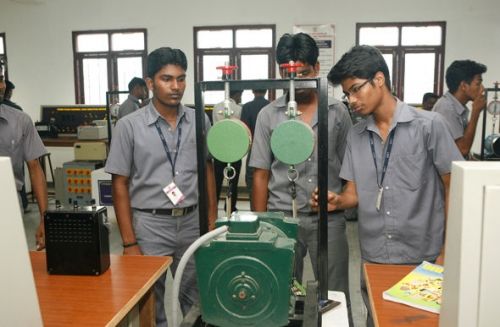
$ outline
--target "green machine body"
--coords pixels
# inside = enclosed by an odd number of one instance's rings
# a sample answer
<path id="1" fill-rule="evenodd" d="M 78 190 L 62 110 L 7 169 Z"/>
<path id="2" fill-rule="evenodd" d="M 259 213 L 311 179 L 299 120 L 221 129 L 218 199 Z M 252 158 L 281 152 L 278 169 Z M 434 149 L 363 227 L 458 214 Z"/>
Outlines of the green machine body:
<path id="1" fill-rule="evenodd" d="M 298 224 L 298 219 L 284 217 L 283 213 L 274 213 L 236 212 L 229 218 L 222 218 L 217 221 L 216 226 L 228 225 L 228 232 L 205 244 L 196 251 L 195 258 L 200 294 L 202 320 L 208 324 L 221 327 L 246 326 L 273 327 L 288 325 L 289 314 L 294 305 L 291 289 L 293 278 L 294 258 Z"/>

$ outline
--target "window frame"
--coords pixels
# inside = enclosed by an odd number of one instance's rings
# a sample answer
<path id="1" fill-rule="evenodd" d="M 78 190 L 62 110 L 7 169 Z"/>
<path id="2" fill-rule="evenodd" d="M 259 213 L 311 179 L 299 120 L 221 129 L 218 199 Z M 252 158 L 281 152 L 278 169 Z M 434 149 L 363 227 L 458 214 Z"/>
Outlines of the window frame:
<path id="1" fill-rule="evenodd" d="M 207 26 L 194 26 L 193 31 L 194 67 L 195 65 L 194 74 L 195 82 L 203 81 L 203 56 L 208 55 L 228 55 L 230 59 L 229 64 L 241 67 L 241 59 L 242 55 L 268 55 L 268 64 L 269 78 L 272 79 L 276 78 L 275 59 L 276 29 L 276 24 L 255 24 L 253 25 L 229 25 Z M 271 47 L 248 47 L 240 48 L 236 47 L 236 31 L 242 29 L 272 29 L 272 42 Z M 214 48 L 202 49 L 198 48 L 198 31 L 218 31 L 221 30 L 232 30 L 233 48 Z M 241 80 L 241 69 L 235 69 L 233 78 L 236 80 Z M 268 95 L 270 100 L 275 98 L 275 90 L 269 90 Z"/>
<path id="2" fill-rule="evenodd" d="M 2 37 L 4 53 L 2 54 L 0 54 L 0 61 L 2 62 L 4 71 L 4 76 L 5 80 L 8 80 L 8 62 L 7 57 L 6 38 L 6 34 L 7 33 L 4 32 L 0 33 L 0 35 L 1 39 Z"/>
<path id="3" fill-rule="evenodd" d="M 83 59 L 106 59 L 108 72 L 108 91 L 123 91 L 118 89 L 117 62 L 119 58 L 134 57 L 142 57 L 142 68 L 145 75 L 146 69 L 147 51 L 148 47 L 147 40 L 147 29 L 143 28 L 134 28 L 132 29 L 100 30 L 72 31 L 74 67 L 75 93 L 75 98 L 76 104 L 85 104 L 85 99 L 83 73 Z M 112 34 L 121 34 L 122 33 L 144 33 L 144 50 L 124 50 L 112 51 Z M 108 51 L 84 52 L 77 52 L 77 39 L 79 35 L 83 35 L 86 34 L 108 34 Z"/>
<path id="4" fill-rule="evenodd" d="M 443 94 L 444 69 L 444 63 L 446 40 L 446 21 L 431 21 L 429 22 L 389 22 L 367 23 L 356 23 L 356 45 L 359 45 L 360 39 L 360 30 L 363 28 L 386 27 L 397 27 L 399 32 L 398 39 L 398 45 L 394 46 L 386 46 L 374 45 L 384 54 L 392 54 L 394 59 L 393 62 L 391 84 L 392 90 L 395 95 L 402 100 L 404 100 L 405 55 L 408 53 L 435 53 L 434 79 L 433 92 L 439 95 Z M 409 26 L 413 27 L 436 26 L 441 26 L 441 45 L 420 45 L 402 46 L 402 29 Z"/>

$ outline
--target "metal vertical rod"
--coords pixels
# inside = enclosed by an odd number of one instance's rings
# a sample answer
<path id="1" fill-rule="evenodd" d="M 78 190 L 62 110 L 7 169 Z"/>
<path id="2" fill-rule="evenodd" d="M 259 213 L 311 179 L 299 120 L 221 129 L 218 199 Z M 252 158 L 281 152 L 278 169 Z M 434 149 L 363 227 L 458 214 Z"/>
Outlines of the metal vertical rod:
<path id="1" fill-rule="evenodd" d="M 487 114 L 487 110 L 483 110 L 483 120 L 481 138 L 481 146 L 480 159 L 482 162 L 485 158 L 484 154 L 485 148 L 485 144 L 486 128 Z M 485 89 L 485 94 L 486 102 L 488 99 L 488 89 Z"/>
<path id="2" fill-rule="evenodd" d="M 106 92 L 106 115 L 107 121 L 108 139 L 108 147 L 112 146 L 111 145 L 111 137 L 112 139 L 111 130 L 111 122 L 110 103 L 110 92 Z"/>
<path id="3" fill-rule="evenodd" d="M 328 181 L 328 85 L 324 77 L 318 80 L 318 96 L 319 94 L 318 108 L 318 175 L 319 204 L 318 249 L 318 270 L 319 296 L 320 300 L 328 300 L 328 214 L 327 203 Z"/>
<path id="4" fill-rule="evenodd" d="M 225 119 L 230 118 L 231 114 L 230 105 L 230 86 L 228 80 L 226 80 L 224 84 L 224 91 L 225 95 L 224 102 L 224 110 L 223 115 Z"/>
<path id="5" fill-rule="evenodd" d="M 291 75 L 290 82 L 289 99 L 290 103 L 295 103 L 295 81 L 293 77 Z M 289 113 L 289 117 L 293 117 L 294 120 L 297 116 L 297 105 L 295 104 L 293 108 L 293 112 L 291 113 Z M 289 110 L 291 109 L 289 108 L 288 108 Z"/>
<path id="6" fill-rule="evenodd" d="M 195 87 L 195 116 L 197 157 L 198 177 L 198 199 L 199 217 L 200 235 L 206 234 L 208 231 L 208 216 L 206 170 L 205 150 L 206 146 L 205 139 L 206 139 L 205 126 L 205 116 L 203 96 L 200 84 L 196 82 Z"/>

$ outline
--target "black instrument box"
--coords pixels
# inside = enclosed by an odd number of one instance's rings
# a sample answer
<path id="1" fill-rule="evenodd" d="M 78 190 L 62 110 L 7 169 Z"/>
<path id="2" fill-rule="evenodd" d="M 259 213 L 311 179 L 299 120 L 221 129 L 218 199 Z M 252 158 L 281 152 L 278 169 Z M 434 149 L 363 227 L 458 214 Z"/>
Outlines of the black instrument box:
<path id="1" fill-rule="evenodd" d="M 35 128 L 41 138 L 57 138 L 58 136 L 58 130 L 56 126 L 54 124 L 41 122 L 35 122 Z"/>
<path id="2" fill-rule="evenodd" d="M 109 237 L 109 229 L 107 223 L 107 211 L 105 207 L 87 206 L 82 207 L 68 208 L 62 207 L 47 211 L 44 217 L 46 254 L 47 262 L 47 269 L 49 274 L 70 275 L 99 275 L 103 273 L 108 269 L 110 264 Z"/>

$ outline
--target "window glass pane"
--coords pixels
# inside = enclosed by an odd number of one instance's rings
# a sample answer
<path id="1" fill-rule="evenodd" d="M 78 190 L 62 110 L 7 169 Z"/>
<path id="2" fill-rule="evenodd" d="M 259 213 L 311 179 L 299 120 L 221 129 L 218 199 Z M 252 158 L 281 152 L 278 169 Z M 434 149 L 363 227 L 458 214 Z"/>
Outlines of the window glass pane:
<path id="1" fill-rule="evenodd" d="M 204 55 L 202 61 L 203 59 L 203 81 L 209 81 L 220 80 L 222 77 L 222 71 L 216 67 L 223 66 L 229 64 L 230 59 L 228 55 Z"/>
<path id="2" fill-rule="evenodd" d="M 397 27 L 365 27 L 360 29 L 359 45 L 368 45 L 377 46 L 375 45 L 391 46 L 398 45 L 398 36 L 399 32 Z"/>
<path id="3" fill-rule="evenodd" d="M 240 48 L 255 47 L 273 47 L 272 40 L 272 29 L 241 29 L 236 31 L 236 47 Z"/>
<path id="4" fill-rule="evenodd" d="M 77 52 L 92 52 L 107 51 L 109 50 L 108 45 L 108 34 L 81 34 L 77 36 Z"/>
<path id="5" fill-rule="evenodd" d="M 4 54 L 5 52 L 4 45 L 4 41 L 3 37 L 0 37 L 0 54 Z"/>
<path id="6" fill-rule="evenodd" d="M 243 104 L 250 101 L 254 99 L 254 96 L 252 90 L 244 90 L 241 97 L 241 104 Z M 266 92 L 266 96 L 267 98 L 267 94 Z"/>
<path id="7" fill-rule="evenodd" d="M 391 78 L 391 85 L 394 85 L 394 80 L 393 71 L 393 57 L 394 57 L 392 53 L 384 53 L 386 54 L 382 54 L 382 55 L 388 66 L 390 78 Z"/>
<path id="8" fill-rule="evenodd" d="M 85 101 L 86 104 L 106 104 L 106 92 L 108 89 L 107 66 L 107 59 L 83 59 L 83 73 Z"/>
<path id="9" fill-rule="evenodd" d="M 269 59 L 267 54 L 263 54 L 261 55 L 242 55 L 241 58 L 241 68 L 240 66 L 242 80 L 253 79 L 269 79 L 268 63 Z M 242 103 L 245 103 L 253 99 L 253 94 L 251 90 L 245 90 L 242 95 Z"/>
<path id="10" fill-rule="evenodd" d="M 217 48 L 233 48 L 233 34 L 232 30 L 205 30 L 203 31 L 198 31 L 197 37 L 198 49 Z"/>
<path id="11" fill-rule="evenodd" d="M 118 91 L 128 91 L 128 85 L 132 78 L 137 77 L 143 78 L 142 61 L 142 57 L 128 57 L 124 58 L 117 58 L 118 82 Z M 119 102 L 122 103 L 128 98 L 128 94 L 119 94 Z"/>
<path id="12" fill-rule="evenodd" d="M 413 104 L 420 104 L 424 93 L 434 91 L 435 57 L 435 53 L 407 53 L 405 56 L 405 66 L 404 89 L 404 101 Z"/>
<path id="13" fill-rule="evenodd" d="M 442 33 L 441 26 L 424 26 L 418 27 L 414 26 L 402 27 L 402 45 L 406 46 L 413 45 L 441 45 L 442 40 L 441 39 Z"/>
<path id="14" fill-rule="evenodd" d="M 144 33 L 140 32 L 135 33 L 112 33 L 112 51 L 131 50 L 144 50 L 144 44 L 145 46 L 144 37 Z"/>
<path id="15" fill-rule="evenodd" d="M 241 73 L 241 79 L 245 80 L 246 79 L 267 79 L 269 76 L 268 67 L 268 63 L 269 59 L 267 54 L 263 54 L 259 55 L 241 55 L 241 65 L 240 69 Z"/>
<path id="16" fill-rule="evenodd" d="M 204 92 L 204 103 L 207 105 L 213 105 L 223 101 L 224 99 L 224 91 L 208 91 Z"/>
<path id="17" fill-rule="evenodd" d="M 203 81 L 209 81 L 220 80 L 222 77 L 222 71 L 218 69 L 216 67 L 225 65 L 229 64 L 229 60 L 230 60 L 228 55 L 204 55 L 203 58 Z M 208 91 L 204 93 L 204 104 L 215 104 L 224 100 L 224 91 Z"/>

